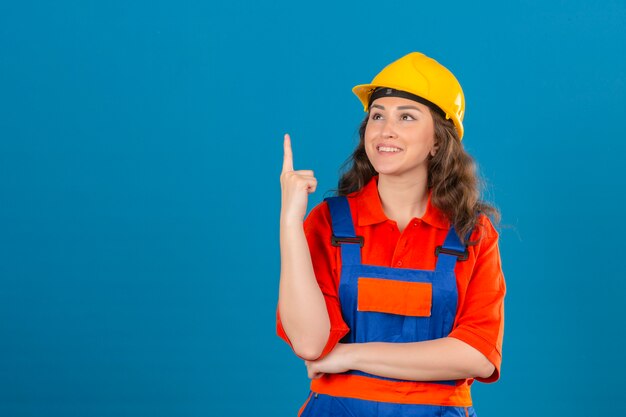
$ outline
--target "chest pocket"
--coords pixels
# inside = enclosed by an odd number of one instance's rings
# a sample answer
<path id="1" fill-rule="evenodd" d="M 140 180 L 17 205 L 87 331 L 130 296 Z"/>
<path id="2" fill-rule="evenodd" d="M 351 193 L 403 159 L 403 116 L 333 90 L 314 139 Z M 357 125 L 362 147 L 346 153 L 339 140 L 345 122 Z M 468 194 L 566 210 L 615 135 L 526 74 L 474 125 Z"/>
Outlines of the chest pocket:
<path id="1" fill-rule="evenodd" d="M 380 312 L 406 316 L 423 317 L 430 317 L 432 305 L 432 284 L 427 282 L 415 282 L 376 278 L 358 277 L 357 310 L 360 311 Z"/>

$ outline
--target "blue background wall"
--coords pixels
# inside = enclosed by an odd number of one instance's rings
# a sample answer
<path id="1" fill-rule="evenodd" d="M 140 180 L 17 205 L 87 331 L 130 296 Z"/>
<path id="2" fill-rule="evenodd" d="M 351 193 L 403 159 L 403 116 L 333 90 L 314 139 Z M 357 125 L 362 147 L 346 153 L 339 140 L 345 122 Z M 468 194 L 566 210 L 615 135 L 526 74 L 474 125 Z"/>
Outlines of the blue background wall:
<path id="1" fill-rule="evenodd" d="M 336 183 L 339 167 L 357 143 L 356 129 L 364 113 L 350 87 L 369 81 L 384 65 L 411 51 L 424 51 L 449 67 L 462 82 L 467 99 L 465 147 L 476 157 L 487 182 L 486 196 L 502 209 L 501 250 L 508 286 L 502 378 L 496 385 L 474 384 L 474 400 L 479 416 L 610 415 L 616 408 L 626 367 L 622 354 L 625 337 L 621 306 L 626 302 L 621 248 L 624 235 L 624 124 L 626 89 L 626 4 L 622 1 L 601 1 L 415 2 L 278 2 L 137 1 L 75 2 L 2 2 L 0 10 L 0 416 L 118 416 L 295 415 L 309 388 L 304 366 L 274 333 L 279 270 L 278 230 L 283 133 L 292 133 L 296 169 L 314 169 L 320 183 L 308 206 L 317 204 Z"/>

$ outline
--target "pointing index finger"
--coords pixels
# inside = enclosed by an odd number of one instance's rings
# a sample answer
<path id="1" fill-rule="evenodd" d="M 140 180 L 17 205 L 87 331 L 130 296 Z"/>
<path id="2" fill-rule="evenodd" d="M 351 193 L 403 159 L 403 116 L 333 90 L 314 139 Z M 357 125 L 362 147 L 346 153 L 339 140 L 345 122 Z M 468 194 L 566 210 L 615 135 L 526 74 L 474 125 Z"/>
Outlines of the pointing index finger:
<path id="1" fill-rule="evenodd" d="M 293 157 L 290 138 L 289 134 L 284 134 L 284 153 L 283 168 L 283 172 L 289 171 L 293 171 Z"/>

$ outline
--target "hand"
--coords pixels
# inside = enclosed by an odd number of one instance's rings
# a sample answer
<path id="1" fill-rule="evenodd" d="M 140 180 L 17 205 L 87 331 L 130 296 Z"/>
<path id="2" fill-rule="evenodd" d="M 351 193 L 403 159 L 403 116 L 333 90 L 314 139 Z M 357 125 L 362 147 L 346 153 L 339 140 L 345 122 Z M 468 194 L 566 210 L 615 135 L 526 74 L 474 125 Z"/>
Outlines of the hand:
<path id="1" fill-rule="evenodd" d="M 346 344 L 338 343 L 333 350 L 321 359 L 314 361 L 309 361 L 305 360 L 305 364 L 307 368 L 308 377 L 311 379 L 318 379 L 326 373 L 342 373 L 351 369 L 349 362 L 349 354 L 351 346 L 350 344 Z"/>
<path id="2" fill-rule="evenodd" d="M 294 171 L 293 164 L 293 158 L 290 138 L 289 134 L 285 134 L 284 139 L 284 156 L 283 167 L 280 178 L 282 193 L 281 222 L 291 223 L 292 222 L 302 222 L 306 214 L 308 195 L 316 190 L 317 181 L 312 170 L 304 170 Z"/>

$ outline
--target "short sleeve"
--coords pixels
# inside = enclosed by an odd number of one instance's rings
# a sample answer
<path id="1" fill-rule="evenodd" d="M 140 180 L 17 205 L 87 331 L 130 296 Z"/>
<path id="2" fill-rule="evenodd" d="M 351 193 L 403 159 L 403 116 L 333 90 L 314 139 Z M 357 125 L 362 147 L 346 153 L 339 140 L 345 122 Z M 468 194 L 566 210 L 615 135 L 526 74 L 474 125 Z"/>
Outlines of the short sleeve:
<path id="1" fill-rule="evenodd" d="M 343 319 L 338 294 L 339 275 L 338 270 L 337 248 L 331 245 L 332 228 L 329 208 L 326 202 L 323 202 L 313 208 L 304 221 L 304 231 L 311 256 L 314 273 L 319 286 L 325 300 L 330 322 L 330 328 L 329 337 L 319 359 L 327 355 L 350 330 Z M 277 307 L 276 318 L 277 334 L 294 349 L 282 326 L 279 312 Z"/>
<path id="2" fill-rule="evenodd" d="M 479 230 L 475 234 L 481 237 L 475 247 L 476 261 L 469 281 L 462 308 L 458 315 L 456 324 L 449 336 L 463 341 L 483 353 L 495 367 L 493 374 L 487 378 L 475 377 L 477 381 L 489 383 L 499 380 L 502 355 L 502 348 L 504 325 L 504 300 L 506 288 L 501 262 L 498 244 L 498 234 L 489 220 L 486 216 L 481 215 Z"/>

